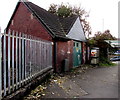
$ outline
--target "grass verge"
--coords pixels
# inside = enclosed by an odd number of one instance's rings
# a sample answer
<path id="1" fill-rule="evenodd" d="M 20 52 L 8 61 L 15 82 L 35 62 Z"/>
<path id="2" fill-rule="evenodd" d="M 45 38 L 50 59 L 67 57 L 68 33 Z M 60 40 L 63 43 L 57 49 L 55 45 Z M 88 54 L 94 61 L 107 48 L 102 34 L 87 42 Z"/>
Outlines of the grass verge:
<path id="1" fill-rule="evenodd" d="M 118 65 L 117 64 L 112 62 L 106 62 L 108 63 L 104 62 L 100 62 L 99 65 L 99 66 L 110 67 Z"/>

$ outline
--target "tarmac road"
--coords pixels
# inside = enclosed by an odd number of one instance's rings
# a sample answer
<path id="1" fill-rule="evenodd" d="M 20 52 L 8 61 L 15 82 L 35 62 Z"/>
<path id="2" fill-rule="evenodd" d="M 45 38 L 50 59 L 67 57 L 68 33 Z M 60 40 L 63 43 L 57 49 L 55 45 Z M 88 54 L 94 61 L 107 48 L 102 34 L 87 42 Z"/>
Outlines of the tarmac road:
<path id="1" fill-rule="evenodd" d="M 101 100 L 101 98 L 110 98 L 113 100 L 117 100 L 113 98 L 118 98 L 118 65 L 115 66 L 110 67 L 106 67 L 90 68 L 89 68 L 84 71 L 84 69 L 82 73 L 81 72 L 81 68 L 76 68 L 78 69 L 71 74 L 71 73 L 66 74 L 63 76 L 62 77 L 58 76 L 52 79 L 51 80 L 49 84 L 47 84 L 46 88 L 43 94 L 45 94 L 40 98 L 100 98 L 99 100 Z M 41 94 L 38 92 L 34 94 Z M 32 99 L 32 94 L 30 98 Z M 105 100 L 107 99 L 103 99 Z"/>
<path id="2" fill-rule="evenodd" d="M 82 89 L 86 91 L 88 94 L 80 97 L 83 98 L 118 98 L 118 64 L 117 66 L 111 67 L 97 68 L 89 70 L 84 74 L 82 75 L 83 79 L 72 79 L 77 81 L 75 82 L 80 85 Z"/>

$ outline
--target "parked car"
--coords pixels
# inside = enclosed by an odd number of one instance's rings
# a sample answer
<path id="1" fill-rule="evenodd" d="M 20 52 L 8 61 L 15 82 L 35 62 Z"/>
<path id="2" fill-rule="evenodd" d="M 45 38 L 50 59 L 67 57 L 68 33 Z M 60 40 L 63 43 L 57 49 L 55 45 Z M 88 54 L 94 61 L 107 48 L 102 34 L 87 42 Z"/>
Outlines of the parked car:
<path id="1" fill-rule="evenodd" d="M 119 50 L 114 53 L 114 54 L 119 55 L 120 55 L 120 50 Z"/>
<path id="2" fill-rule="evenodd" d="M 111 61 L 120 61 L 120 56 L 114 56 L 114 57 L 109 60 Z"/>

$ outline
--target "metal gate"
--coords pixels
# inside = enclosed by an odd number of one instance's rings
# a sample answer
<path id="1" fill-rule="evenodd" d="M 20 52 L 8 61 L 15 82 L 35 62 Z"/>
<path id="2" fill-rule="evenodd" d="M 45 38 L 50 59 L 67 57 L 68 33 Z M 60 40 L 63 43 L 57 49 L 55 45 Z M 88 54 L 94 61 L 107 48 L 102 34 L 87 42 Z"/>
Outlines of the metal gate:
<path id="1" fill-rule="evenodd" d="M 25 34 L 12 31 L 11 33 L 10 29 L 8 33 L 0 34 L 0 99 L 4 98 L 3 97 L 8 95 L 17 90 L 31 81 L 36 77 L 40 75 L 42 72 L 51 68 L 52 68 L 52 46 L 51 42 L 46 41 L 39 39 L 39 38 L 28 35 L 25 35 Z"/>
<path id="2" fill-rule="evenodd" d="M 79 67 L 77 66 L 81 65 L 82 59 L 82 54 L 81 43 L 79 42 L 74 41 L 73 54 L 73 66 L 75 67 Z"/>

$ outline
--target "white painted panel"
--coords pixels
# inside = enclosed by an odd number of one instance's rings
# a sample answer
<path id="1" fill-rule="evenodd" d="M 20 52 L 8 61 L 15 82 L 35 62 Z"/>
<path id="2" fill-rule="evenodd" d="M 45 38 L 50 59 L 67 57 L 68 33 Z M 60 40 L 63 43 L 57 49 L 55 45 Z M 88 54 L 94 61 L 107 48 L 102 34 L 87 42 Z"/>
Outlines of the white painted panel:
<path id="1" fill-rule="evenodd" d="M 67 36 L 68 37 L 75 40 L 82 41 L 86 41 L 85 35 L 81 24 L 80 21 L 79 17 L 78 17 L 73 26 L 69 32 Z"/>

